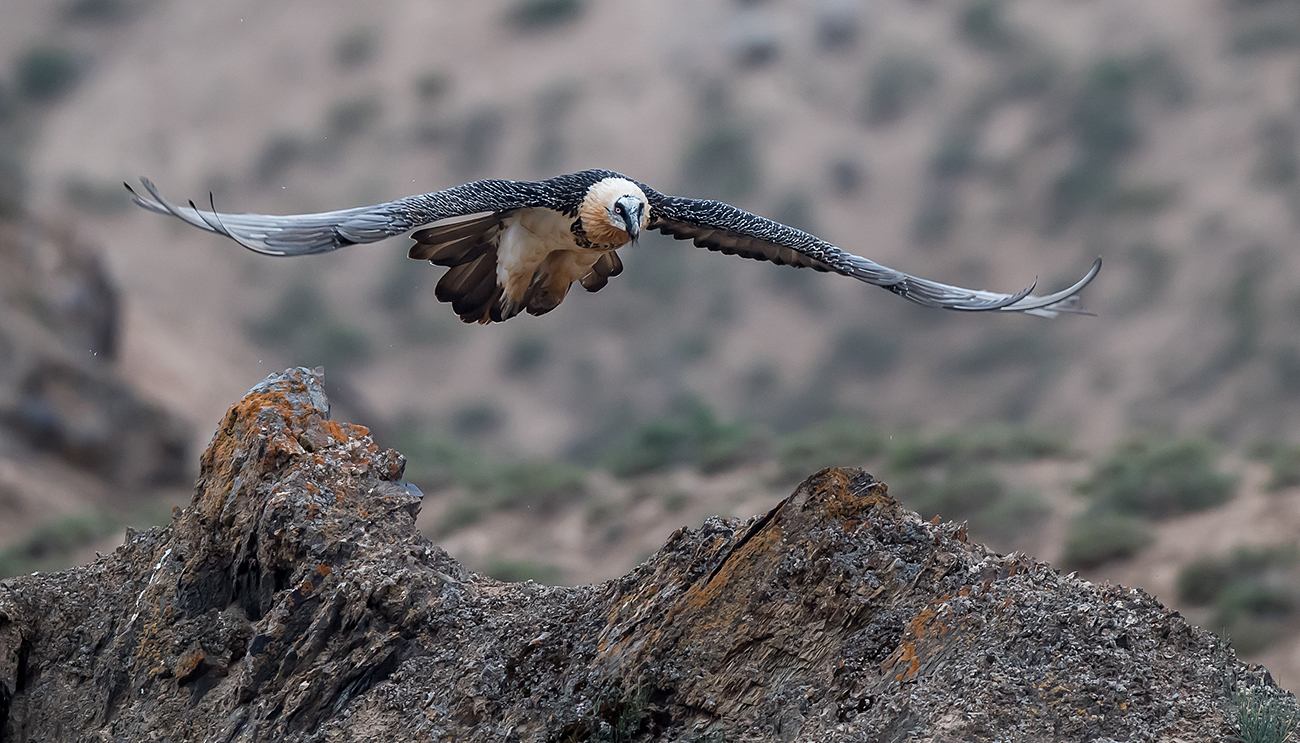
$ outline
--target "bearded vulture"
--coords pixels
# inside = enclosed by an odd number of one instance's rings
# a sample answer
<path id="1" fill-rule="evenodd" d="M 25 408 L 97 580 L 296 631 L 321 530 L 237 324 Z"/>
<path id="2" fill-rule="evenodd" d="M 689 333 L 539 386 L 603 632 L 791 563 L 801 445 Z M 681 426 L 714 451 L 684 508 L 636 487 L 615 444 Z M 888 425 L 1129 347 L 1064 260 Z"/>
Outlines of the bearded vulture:
<path id="1" fill-rule="evenodd" d="M 1078 293 L 1095 278 L 1101 263 L 1099 258 L 1085 276 L 1067 289 L 1041 297 L 1031 294 L 1032 286 L 1013 295 L 961 288 L 909 275 L 847 252 L 812 235 L 718 201 L 668 196 L 613 171 L 589 170 L 536 182 L 489 179 L 375 205 L 320 213 L 283 216 L 220 213 L 169 203 L 148 179 L 141 179 L 148 198 L 128 187 L 136 204 L 150 211 L 172 215 L 196 227 L 231 238 L 251 251 L 274 256 L 304 256 L 408 233 L 415 241 L 408 256 L 449 268 L 436 284 L 435 297 L 451 306 L 465 323 L 502 322 L 523 311 L 539 316 L 558 306 L 576 280 L 589 292 L 597 291 L 624 269 L 617 250 L 635 242 L 642 229 L 653 229 L 713 251 L 823 272 L 834 272 L 882 287 L 917 304 L 950 310 L 1020 312 L 1051 318 L 1060 313 L 1082 313 Z"/>

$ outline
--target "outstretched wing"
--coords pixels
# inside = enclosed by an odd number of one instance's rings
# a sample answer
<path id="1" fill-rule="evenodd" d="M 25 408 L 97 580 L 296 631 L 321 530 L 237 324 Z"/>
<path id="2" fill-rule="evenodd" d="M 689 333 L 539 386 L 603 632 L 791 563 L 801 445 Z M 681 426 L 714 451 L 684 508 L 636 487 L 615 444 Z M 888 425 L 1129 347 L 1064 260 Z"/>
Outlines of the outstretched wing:
<path id="1" fill-rule="evenodd" d="M 499 180 L 482 180 L 436 192 L 412 196 L 376 205 L 311 214 L 280 216 L 256 214 L 232 214 L 200 209 L 191 201 L 188 207 L 179 206 L 164 199 L 151 181 L 141 178 L 147 196 L 140 195 L 126 184 L 136 204 L 150 211 L 174 216 L 198 228 L 228 237 L 254 252 L 277 256 L 296 256 L 327 252 L 349 245 L 379 241 L 440 220 L 487 212 L 496 213 L 526 207 L 555 207 L 555 190 L 547 188 L 545 183 Z"/>
<path id="2" fill-rule="evenodd" d="M 963 311 L 989 311 L 1022 312 L 1052 318 L 1061 313 L 1083 313 L 1078 293 L 1098 274 L 1101 263 L 1099 258 L 1084 277 L 1067 289 L 1044 296 L 1031 295 L 1033 287 L 1011 294 L 969 289 L 940 283 L 910 275 L 847 252 L 810 234 L 717 201 L 668 196 L 642 186 L 650 202 L 649 227 L 678 239 L 691 239 L 697 246 L 724 253 L 822 271 L 832 271 L 883 287 L 904 298 L 924 306 Z"/>

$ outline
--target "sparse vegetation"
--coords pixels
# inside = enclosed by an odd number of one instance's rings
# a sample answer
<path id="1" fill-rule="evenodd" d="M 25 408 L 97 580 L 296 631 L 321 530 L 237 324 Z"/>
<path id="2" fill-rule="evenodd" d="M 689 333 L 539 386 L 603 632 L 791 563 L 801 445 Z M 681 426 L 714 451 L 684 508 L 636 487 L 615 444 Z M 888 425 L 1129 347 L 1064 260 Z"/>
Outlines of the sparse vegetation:
<path id="1" fill-rule="evenodd" d="M 1259 685 L 1234 688 L 1231 695 L 1231 706 L 1237 733 L 1234 740 L 1238 743 L 1293 743 L 1300 718 L 1300 709 L 1294 696 L 1275 687 Z"/>
<path id="2" fill-rule="evenodd" d="M 563 572 L 559 567 L 545 563 L 535 561 L 495 558 L 490 560 L 484 565 L 483 572 L 490 577 L 505 582 L 521 582 L 532 581 L 545 585 L 560 585 L 563 578 Z"/>
<path id="3" fill-rule="evenodd" d="M 67 0 L 63 9 L 63 15 L 69 21 L 76 23 L 108 23 L 117 22 L 129 19 L 136 11 L 136 3 L 131 0 Z"/>
<path id="4" fill-rule="evenodd" d="M 261 318 L 248 324 L 250 335 L 259 343 L 274 347 L 287 355 L 292 363 L 310 366 L 342 366 L 368 358 L 370 351 L 369 341 L 364 331 L 334 317 L 319 290 L 312 284 L 297 284 L 284 292 L 278 304 Z"/>
<path id="5" fill-rule="evenodd" d="M 1098 507 L 1124 514 L 1159 519 L 1178 514 L 1208 509 L 1227 501 L 1235 494 L 1236 478 L 1218 471 L 1214 452 L 1210 445 L 1201 440 L 1133 439 L 1118 446 L 1108 459 L 1096 467 L 1093 472 L 1079 487 L 1094 500 Z"/>
<path id="6" fill-rule="evenodd" d="M 544 335 L 526 335 L 516 339 L 509 348 L 504 364 L 505 372 L 511 376 L 526 376 L 538 373 L 544 369 L 550 360 L 551 353 L 550 342 Z"/>
<path id="7" fill-rule="evenodd" d="M 837 52 L 849 49 L 855 45 L 862 34 L 862 20 L 860 7 L 854 3 L 840 3 L 836 4 L 824 3 L 817 6 L 815 22 L 816 43 L 819 49 L 825 52 Z"/>
<path id="8" fill-rule="evenodd" d="M 506 116 L 500 109 L 488 107 L 478 110 L 468 117 L 461 126 L 454 150 L 455 156 L 453 164 L 458 173 L 465 177 L 471 177 L 489 168 L 497 154 L 504 136 L 506 127 Z"/>
<path id="9" fill-rule="evenodd" d="M 959 30 L 962 36 L 967 42 L 980 49 L 993 51 L 1004 50 L 1015 42 L 1015 36 L 1006 25 L 1003 14 L 1003 3 L 999 0 L 975 0 L 964 7 L 959 16 Z"/>
<path id="10" fill-rule="evenodd" d="M 356 69 L 364 66 L 373 60 L 379 49 L 379 29 L 370 25 L 351 30 L 341 37 L 335 46 L 334 55 L 336 64 L 341 68 L 347 70 Z"/>
<path id="11" fill-rule="evenodd" d="M 584 0 L 517 0 L 507 15 L 507 23 L 514 28 L 522 30 L 537 30 L 559 26 L 575 21 L 581 16 L 585 8 Z"/>
<path id="12" fill-rule="evenodd" d="M 1062 564 L 1069 569 L 1090 569 L 1112 561 L 1130 558 L 1149 545 L 1151 538 L 1147 521 L 1140 517 L 1104 509 L 1092 509 L 1076 518 L 1071 525 L 1061 557 Z"/>
<path id="13" fill-rule="evenodd" d="M 874 428 L 861 422 L 847 419 L 832 419 L 800 432 L 784 437 L 778 446 L 779 480 L 783 482 L 795 482 L 826 467 L 861 467 L 881 456 L 886 449 L 886 441 Z"/>
<path id="14" fill-rule="evenodd" d="M 891 55 L 883 58 L 875 65 L 869 77 L 864 113 L 865 122 L 875 127 L 890 124 L 903 118 L 938 83 L 938 72 L 930 62 L 922 58 L 908 55 Z"/>
<path id="15" fill-rule="evenodd" d="M 1239 548 L 1227 555 L 1200 559 L 1183 567 L 1178 576 L 1177 587 L 1179 598 L 1190 605 L 1213 607 L 1216 611 L 1211 625 L 1231 641 L 1240 653 L 1255 653 L 1273 643 L 1285 631 L 1285 625 L 1300 605 L 1300 584 L 1297 580 L 1296 569 L 1300 554 L 1293 545 L 1261 548 Z"/>
<path id="16" fill-rule="evenodd" d="M 643 424 L 626 440 L 615 447 L 606 459 L 607 469 L 618 477 L 632 477 L 659 471 L 678 464 L 692 464 L 703 473 L 710 474 L 726 471 L 753 457 L 764 445 L 763 437 L 744 421 L 721 423 L 711 408 L 697 401 L 688 404 L 680 413 Z"/>
<path id="17" fill-rule="evenodd" d="M 373 128 L 382 118 L 382 100 L 376 95 L 365 95 L 358 97 L 342 100 L 332 106 L 327 115 L 325 130 L 328 136 L 334 136 L 336 140 L 351 138 L 364 133 Z"/>
<path id="18" fill-rule="evenodd" d="M 587 474 L 583 468 L 559 462 L 529 461 L 502 465 L 492 475 L 494 481 L 492 495 L 494 506 L 501 509 L 529 509 L 544 513 L 553 512 L 567 502 L 580 499 L 585 495 Z"/>
<path id="19" fill-rule="evenodd" d="M 683 188 L 687 193 L 730 201 L 742 200 L 758 188 L 760 179 L 759 152 L 752 133 L 742 126 L 720 124 L 709 129 L 696 138 L 686 151 L 683 164 Z"/>
<path id="20" fill-rule="evenodd" d="M 1300 485 L 1300 447 L 1294 446 L 1276 447 L 1276 450 L 1271 453 L 1271 472 L 1267 487 L 1271 491 L 1276 491 Z"/>
<path id="21" fill-rule="evenodd" d="M 32 48 L 18 58 L 15 75 L 19 94 L 28 101 L 40 103 L 52 102 L 68 94 L 80 80 L 84 67 L 73 53 L 60 48 L 43 46 Z"/>

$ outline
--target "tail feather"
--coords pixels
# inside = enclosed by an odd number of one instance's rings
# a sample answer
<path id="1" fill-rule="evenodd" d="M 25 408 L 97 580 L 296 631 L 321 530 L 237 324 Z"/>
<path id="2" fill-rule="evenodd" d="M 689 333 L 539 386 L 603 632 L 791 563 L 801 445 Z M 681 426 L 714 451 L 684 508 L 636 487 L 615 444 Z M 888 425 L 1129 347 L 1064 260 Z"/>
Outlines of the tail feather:
<path id="1" fill-rule="evenodd" d="M 493 249 L 485 251 L 475 260 L 452 267 L 435 285 L 435 297 L 440 301 L 452 304 L 453 310 L 466 322 L 486 322 L 488 311 L 500 292 L 496 275 L 497 252 Z"/>

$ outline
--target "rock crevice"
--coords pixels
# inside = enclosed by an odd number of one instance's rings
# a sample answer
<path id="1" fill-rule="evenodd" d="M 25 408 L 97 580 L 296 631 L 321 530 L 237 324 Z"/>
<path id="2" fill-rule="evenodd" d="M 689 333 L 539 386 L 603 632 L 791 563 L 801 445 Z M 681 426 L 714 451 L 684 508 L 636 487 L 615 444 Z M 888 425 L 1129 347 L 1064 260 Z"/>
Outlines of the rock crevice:
<path id="1" fill-rule="evenodd" d="M 861 471 L 830 469 L 815 474 L 768 513 L 745 521 L 714 518 L 674 533 L 656 555 L 624 577 L 599 585 L 573 588 L 503 583 L 473 574 L 416 531 L 419 494 L 402 483 L 402 455 L 376 447 L 365 428 L 331 421 L 318 372 L 295 368 L 264 380 L 228 412 L 204 455 L 192 502 L 167 527 L 131 535 L 116 553 L 72 570 L 0 582 L 0 710 L 4 740 L 389 741 L 395 740 L 522 741 L 644 740 L 737 741 L 1219 740 L 1227 737 L 1225 680 L 1244 669 L 1211 638 L 1137 589 L 1092 585 L 1021 556 L 1001 556 L 968 541 L 961 525 L 925 522 L 893 501 L 884 485 Z"/>

